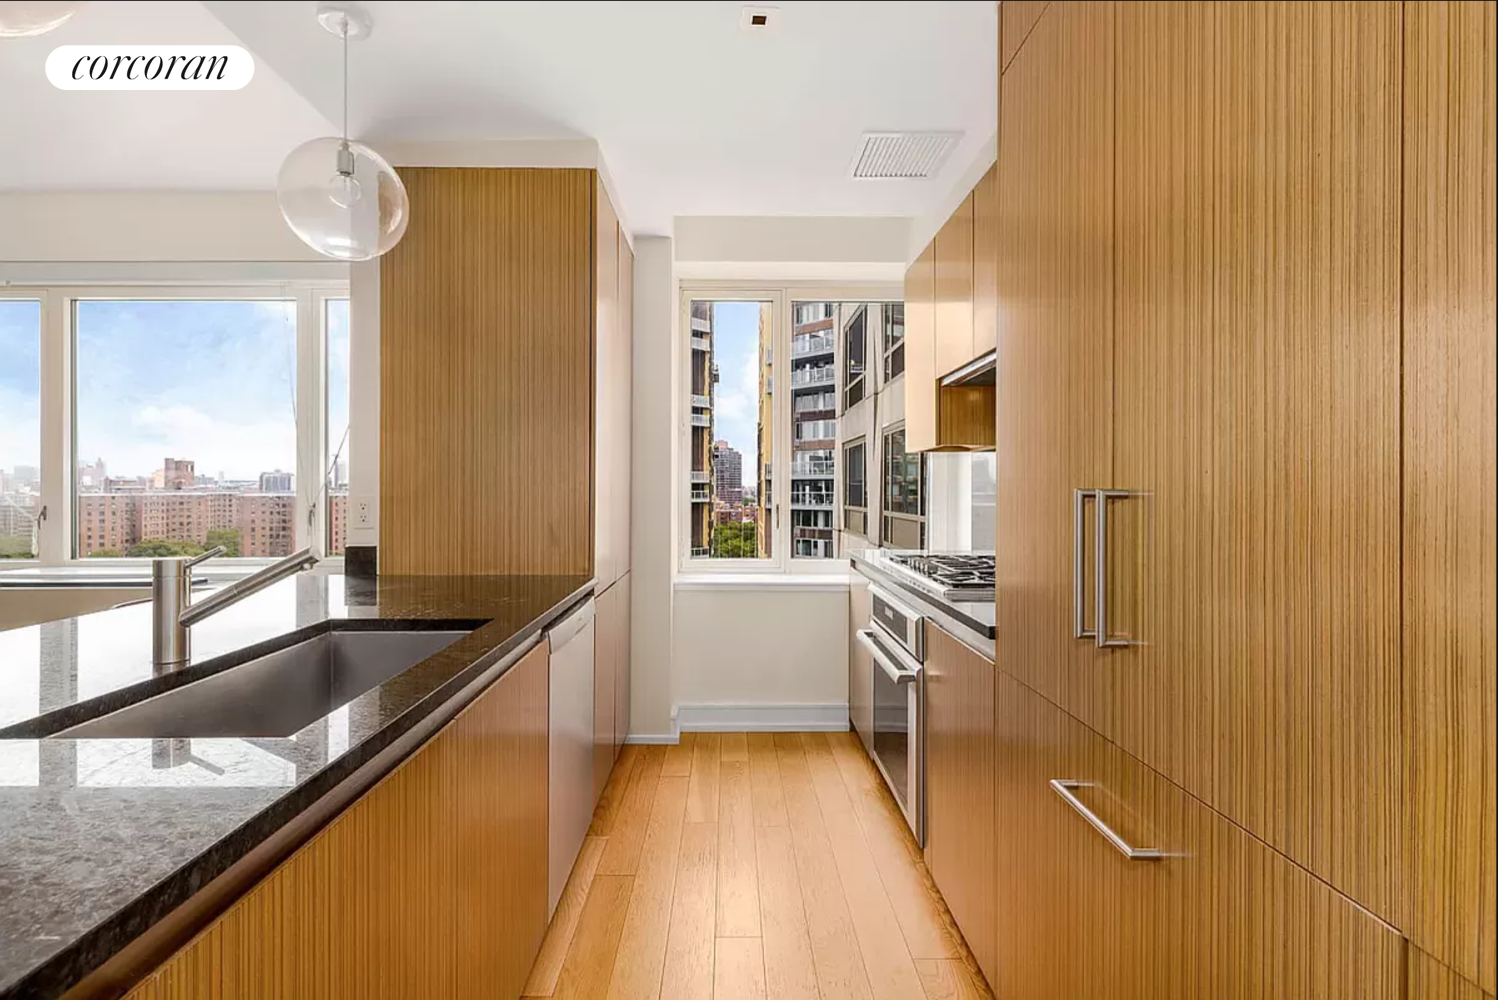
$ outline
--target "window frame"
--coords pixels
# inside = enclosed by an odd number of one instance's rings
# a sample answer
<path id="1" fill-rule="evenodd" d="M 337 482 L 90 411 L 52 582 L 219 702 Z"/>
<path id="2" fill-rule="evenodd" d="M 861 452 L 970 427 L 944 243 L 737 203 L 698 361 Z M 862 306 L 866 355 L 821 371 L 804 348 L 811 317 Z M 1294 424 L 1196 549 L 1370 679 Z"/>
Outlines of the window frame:
<path id="1" fill-rule="evenodd" d="M 904 375 L 905 361 L 903 349 L 905 344 L 905 335 L 902 331 L 900 338 L 892 343 L 886 343 L 885 333 L 888 323 L 886 308 L 881 308 L 879 339 L 880 345 L 882 384 L 887 385 Z M 900 372 L 891 372 L 893 357 L 896 351 L 901 351 Z M 903 310 L 904 303 L 901 301 L 902 311 L 901 331 L 905 329 Z M 885 302 L 886 307 L 890 304 Z"/>
<path id="2" fill-rule="evenodd" d="M 41 489 L 41 522 L 37 529 L 36 553 L 32 557 L 0 560 L 0 571 L 13 568 L 34 567 L 41 564 L 53 508 L 49 502 L 47 448 L 48 438 L 47 399 L 49 301 L 45 289 L 22 286 L 0 285 L 0 300 L 8 301 L 37 302 L 39 307 L 38 348 L 39 416 L 38 467 Z"/>
<path id="3" fill-rule="evenodd" d="M 906 425 L 904 419 L 880 429 L 880 480 L 881 500 L 880 545 L 888 546 L 893 535 L 888 522 L 892 519 L 912 523 L 918 526 L 920 544 L 916 547 L 923 550 L 929 543 L 929 510 L 928 493 L 930 482 L 930 473 L 927 453 L 917 452 L 917 488 L 919 512 L 915 514 L 894 510 L 890 500 L 890 476 L 893 452 L 890 441 L 896 434 L 905 435 Z M 905 449 L 902 444 L 901 455 L 908 459 L 912 453 Z"/>
<path id="4" fill-rule="evenodd" d="M 843 285 L 819 281 L 728 279 L 720 280 L 680 278 L 678 284 L 676 367 L 671 406 L 677 430 L 677 457 L 673 464 L 672 502 L 678 524 L 673 534 L 676 551 L 673 563 L 678 577 L 709 575 L 803 576 L 845 572 L 849 564 L 846 555 L 792 558 L 792 521 L 790 499 L 791 450 L 795 419 L 788 380 L 775 402 L 772 436 L 772 509 L 776 511 L 771 559 L 721 559 L 693 558 L 690 554 L 690 362 L 690 304 L 694 300 L 770 302 L 772 319 L 771 358 L 779 390 L 781 358 L 789 371 L 795 304 L 811 302 L 904 303 L 903 286 L 898 281 Z M 839 465 L 834 482 L 833 528 L 838 531 L 843 520 L 842 469 Z M 838 346 L 834 361 L 835 412 L 842 413 L 842 347 Z M 868 380 L 869 332 L 865 320 L 865 398 L 877 387 Z M 834 454 L 841 454 L 841 444 L 834 444 Z M 840 342 L 843 333 L 839 328 L 834 338 Z"/>
<path id="5" fill-rule="evenodd" d="M 295 302 L 296 428 L 296 492 L 294 548 L 311 546 L 324 571 L 340 571 L 343 557 L 327 557 L 327 504 L 318 502 L 328 458 L 326 439 L 326 302 L 350 297 L 348 280 L 304 279 L 222 283 L 176 282 L 15 284 L 0 289 L 0 297 L 42 301 L 41 388 L 42 431 L 41 452 L 42 502 L 47 514 L 38 533 L 38 557 L 28 560 L 7 560 L 0 570 L 27 567 L 144 567 L 150 558 L 122 557 L 103 560 L 83 558 L 77 555 L 76 340 L 76 304 L 80 301 L 291 301 Z M 270 558 L 220 557 L 213 566 L 254 568 L 275 561 Z"/>

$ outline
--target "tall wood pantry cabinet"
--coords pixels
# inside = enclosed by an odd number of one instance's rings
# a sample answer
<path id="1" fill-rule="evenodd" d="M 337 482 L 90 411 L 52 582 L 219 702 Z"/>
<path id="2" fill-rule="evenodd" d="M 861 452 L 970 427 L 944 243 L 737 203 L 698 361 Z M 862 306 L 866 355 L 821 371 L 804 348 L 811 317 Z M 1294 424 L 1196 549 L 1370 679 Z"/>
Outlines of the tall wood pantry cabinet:
<path id="1" fill-rule="evenodd" d="M 1494 3 L 1100 2 L 1002 3 L 998 189 L 996 791 L 997 989 L 1008 996 L 1434 996 L 1494 993 L 1495 755 L 1495 338 Z"/>

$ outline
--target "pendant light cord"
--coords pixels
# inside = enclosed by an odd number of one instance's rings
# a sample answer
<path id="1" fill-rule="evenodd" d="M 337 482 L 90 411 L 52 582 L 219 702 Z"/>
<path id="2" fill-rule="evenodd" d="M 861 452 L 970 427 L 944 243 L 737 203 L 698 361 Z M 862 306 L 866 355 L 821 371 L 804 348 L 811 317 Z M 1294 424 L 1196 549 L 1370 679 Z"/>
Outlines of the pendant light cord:
<path id="1" fill-rule="evenodd" d="M 342 137 L 346 145 L 348 138 L 348 53 L 349 19 L 346 13 L 343 18 L 341 31 L 343 51 L 343 110 Z"/>

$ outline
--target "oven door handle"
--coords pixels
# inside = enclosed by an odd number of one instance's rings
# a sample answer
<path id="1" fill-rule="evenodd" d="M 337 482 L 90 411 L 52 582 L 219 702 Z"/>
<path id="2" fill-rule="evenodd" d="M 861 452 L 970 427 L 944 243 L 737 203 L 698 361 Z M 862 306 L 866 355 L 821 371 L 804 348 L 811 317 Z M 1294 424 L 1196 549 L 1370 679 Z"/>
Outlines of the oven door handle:
<path id="1" fill-rule="evenodd" d="M 872 629 L 860 629 L 856 634 L 858 640 L 870 653 L 874 660 L 890 679 L 897 684 L 906 684 L 914 681 L 921 675 L 919 670 L 902 668 L 875 638 Z"/>

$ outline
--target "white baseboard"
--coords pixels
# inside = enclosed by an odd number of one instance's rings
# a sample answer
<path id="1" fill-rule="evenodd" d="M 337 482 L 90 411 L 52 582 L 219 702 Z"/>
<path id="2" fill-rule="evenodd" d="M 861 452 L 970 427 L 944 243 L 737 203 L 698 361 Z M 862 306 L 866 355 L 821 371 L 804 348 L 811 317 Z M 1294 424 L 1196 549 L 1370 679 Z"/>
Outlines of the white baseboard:
<path id="1" fill-rule="evenodd" d="M 726 704 L 685 705 L 678 706 L 676 724 L 678 732 L 794 732 L 798 731 L 837 732 L 846 731 L 849 726 L 848 704 L 844 703 L 772 705 L 732 703 Z"/>
<path id="2" fill-rule="evenodd" d="M 631 733 L 625 739 L 626 744 L 647 745 L 677 745 L 682 732 L 843 732 L 849 729 L 848 703 L 773 705 L 728 703 L 678 706 L 672 713 L 671 731 L 664 733 Z"/>

